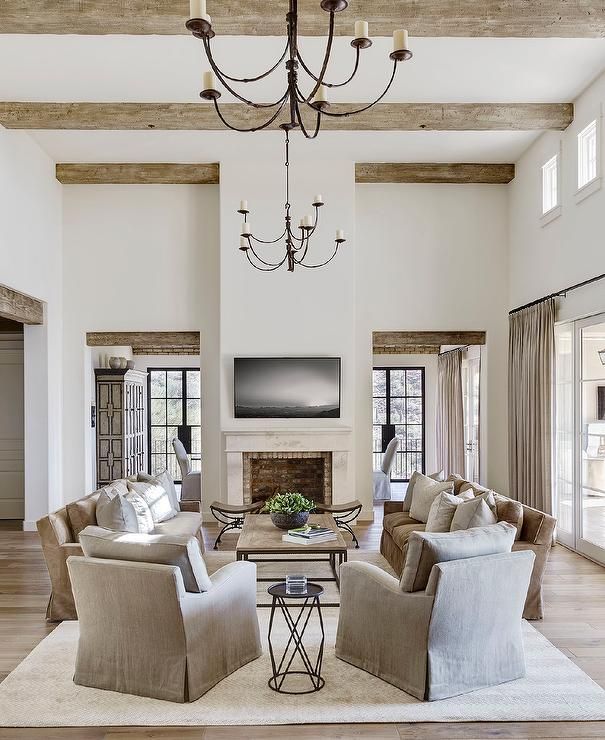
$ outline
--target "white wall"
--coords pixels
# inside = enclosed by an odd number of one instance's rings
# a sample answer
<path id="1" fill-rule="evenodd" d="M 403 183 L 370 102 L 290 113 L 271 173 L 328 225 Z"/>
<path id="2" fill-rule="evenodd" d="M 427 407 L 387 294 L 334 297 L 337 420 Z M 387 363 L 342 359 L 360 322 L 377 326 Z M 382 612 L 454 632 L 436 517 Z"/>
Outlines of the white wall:
<path id="1" fill-rule="evenodd" d="M 6 130 L 0 128 L 0 283 L 46 302 L 44 326 L 26 327 L 24 335 L 25 359 L 25 528 L 34 528 L 36 519 L 60 505 L 62 488 L 61 473 L 61 345 L 62 339 L 61 280 L 61 187 L 55 178 L 54 164 L 26 133 Z"/>
<path id="2" fill-rule="evenodd" d="M 437 471 L 436 430 L 437 375 L 437 355 L 419 354 L 395 354 L 391 355 L 373 355 L 373 367 L 423 367 L 425 371 L 425 469 L 428 475 Z"/>
<path id="3" fill-rule="evenodd" d="M 603 163 L 605 135 L 602 118 L 602 110 L 605 99 L 605 74 L 590 86 L 575 103 L 575 120 L 565 132 L 545 132 L 517 163 L 516 176 L 510 186 L 510 308 L 515 307 L 599 274 L 605 273 L 605 250 L 603 244 L 603 213 L 605 209 L 605 186 L 580 202 L 576 202 L 577 180 L 577 134 L 593 120 L 598 119 L 600 124 L 601 174 L 605 176 L 605 167 Z M 562 207 L 560 216 L 546 225 L 540 220 L 542 200 L 541 166 L 557 152 L 561 153 L 562 178 Z M 605 281 L 588 289 L 581 289 L 560 302 L 562 314 L 560 318 L 575 318 L 605 309 Z"/>
<path id="4" fill-rule="evenodd" d="M 371 396 L 371 336 L 373 330 L 487 330 L 487 345 L 482 355 L 482 377 L 486 401 L 482 407 L 482 423 L 487 430 L 486 463 L 482 469 L 482 480 L 502 492 L 508 491 L 507 450 L 507 335 L 508 277 L 507 248 L 508 222 L 508 195 L 506 186 L 480 185 L 405 185 L 357 185 L 357 275 L 358 409 L 357 423 L 358 458 L 371 448 L 371 404 L 365 401 Z"/>
<path id="5" fill-rule="evenodd" d="M 84 345 L 86 331 L 201 331 L 203 394 L 203 447 L 207 457 L 204 475 L 204 488 L 213 499 L 219 486 L 218 328 L 219 324 L 218 245 L 218 188 L 214 186 L 121 186 L 65 186 L 63 215 L 64 235 L 64 446 L 65 501 L 73 500 L 92 490 L 90 411 L 93 389 L 90 381 L 93 362 L 91 350 Z"/>

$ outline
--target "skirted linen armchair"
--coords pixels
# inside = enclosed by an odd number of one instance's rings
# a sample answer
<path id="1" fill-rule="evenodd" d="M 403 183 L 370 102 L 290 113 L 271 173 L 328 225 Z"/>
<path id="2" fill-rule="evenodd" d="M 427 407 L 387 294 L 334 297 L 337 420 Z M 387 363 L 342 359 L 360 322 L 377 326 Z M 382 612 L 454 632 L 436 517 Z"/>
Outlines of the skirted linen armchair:
<path id="1" fill-rule="evenodd" d="M 182 703 L 194 701 L 231 673 L 262 654 L 256 608 L 256 565 L 246 562 L 230 563 L 211 576 L 209 589 L 200 593 L 187 593 L 180 567 L 172 565 L 71 556 L 68 564 L 80 625 L 80 633 L 74 681 L 80 685 Z"/>
<path id="2" fill-rule="evenodd" d="M 535 556 L 531 551 L 511 552 L 512 534 L 506 552 L 468 557 L 473 548 L 479 553 L 503 548 L 486 546 L 482 535 L 462 554 L 463 558 L 431 563 L 430 559 L 417 567 L 426 573 L 419 585 L 417 576 L 404 573 L 401 582 L 374 565 L 358 562 L 345 563 L 340 570 L 341 605 L 336 644 L 337 657 L 382 679 L 421 700 L 438 700 L 516 679 L 525 676 L 524 652 L 521 629 L 522 613 Z M 426 550 L 426 533 L 414 533 L 409 544 Z"/>

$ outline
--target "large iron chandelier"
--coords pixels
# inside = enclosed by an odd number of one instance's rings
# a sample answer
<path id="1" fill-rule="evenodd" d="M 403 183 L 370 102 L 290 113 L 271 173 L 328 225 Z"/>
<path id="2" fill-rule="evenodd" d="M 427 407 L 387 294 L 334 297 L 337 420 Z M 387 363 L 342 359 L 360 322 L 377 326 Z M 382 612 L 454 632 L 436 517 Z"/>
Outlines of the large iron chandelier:
<path id="1" fill-rule="evenodd" d="M 329 14 L 328 36 L 322 65 L 318 75 L 314 74 L 303 59 L 298 47 L 298 19 L 297 0 L 289 0 L 289 11 L 286 16 L 287 28 L 287 38 L 283 54 L 266 72 L 251 78 L 230 76 L 221 70 L 215 62 L 211 48 L 211 40 L 215 35 L 210 17 L 206 11 L 206 0 L 190 0 L 190 18 L 185 25 L 195 37 L 201 39 L 211 70 L 204 73 L 201 98 L 213 102 L 218 116 L 224 125 L 231 130 L 245 132 L 262 130 L 270 126 L 287 106 L 289 119 L 280 127 L 287 130 L 299 127 L 307 138 L 315 138 L 319 132 L 323 116 L 341 118 L 355 115 L 371 108 L 384 98 L 394 81 L 398 64 L 413 57 L 408 47 L 408 31 L 396 29 L 393 34 L 393 50 L 389 57 L 393 62 L 392 72 L 384 90 L 374 101 L 357 109 L 343 112 L 331 112 L 327 92 L 329 88 L 344 87 L 353 79 L 358 71 L 361 51 L 372 45 L 367 21 L 355 22 L 355 35 L 350 45 L 356 50 L 353 70 L 349 77 L 341 83 L 329 83 L 325 78 L 330 59 L 334 36 L 335 14 L 345 10 L 348 5 L 347 0 L 320 0 L 321 8 Z M 240 94 L 232 87 L 231 83 L 253 83 L 268 77 L 280 66 L 284 59 L 287 72 L 287 86 L 280 98 L 271 104 L 254 102 Z M 241 128 L 231 124 L 225 118 L 217 102 L 221 96 L 216 80 L 236 99 L 255 109 L 267 110 L 270 115 L 265 121 L 249 128 Z M 307 93 L 302 92 L 298 78 L 299 64 L 311 80 L 311 90 Z M 316 117 L 314 126 L 307 130 L 300 109 L 304 107 L 312 109 Z"/>
<path id="2" fill-rule="evenodd" d="M 240 250 L 244 252 L 251 265 L 258 270 L 269 272 L 277 270 L 286 263 L 288 272 L 294 272 L 295 266 L 303 267 L 312 269 L 322 267 L 332 261 L 338 252 L 340 245 L 346 241 L 344 231 L 340 229 L 336 231 L 334 250 L 329 258 L 319 263 L 311 263 L 307 261 L 308 252 L 311 238 L 317 229 L 319 220 L 319 209 L 324 205 L 322 195 L 314 195 L 312 206 L 314 210 L 314 216 L 306 215 L 300 220 L 297 231 L 292 225 L 289 176 L 289 129 L 285 128 L 285 182 L 286 198 L 284 208 L 285 228 L 277 238 L 272 240 L 262 240 L 253 235 L 249 217 L 248 201 L 241 201 L 238 213 L 242 214 L 244 218 L 240 233 Z M 275 261 L 267 260 L 260 256 L 255 245 L 278 245 L 283 243 L 286 251 Z"/>

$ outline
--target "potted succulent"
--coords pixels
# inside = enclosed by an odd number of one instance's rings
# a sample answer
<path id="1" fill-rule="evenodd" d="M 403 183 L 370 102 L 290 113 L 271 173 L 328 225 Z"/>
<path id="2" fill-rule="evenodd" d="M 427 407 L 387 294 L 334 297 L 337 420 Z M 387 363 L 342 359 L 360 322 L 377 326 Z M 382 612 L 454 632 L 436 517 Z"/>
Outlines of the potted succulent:
<path id="1" fill-rule="evenodd" d="M 308 520 L 310 512 L 315 508 L 315 503 L 297 492 L 285 492 L 276 494 L 267 501 L 263 510 L 270 513 L 273 524 L 278 528 L 286 530 L 300 527 L 306 524 Z"/>

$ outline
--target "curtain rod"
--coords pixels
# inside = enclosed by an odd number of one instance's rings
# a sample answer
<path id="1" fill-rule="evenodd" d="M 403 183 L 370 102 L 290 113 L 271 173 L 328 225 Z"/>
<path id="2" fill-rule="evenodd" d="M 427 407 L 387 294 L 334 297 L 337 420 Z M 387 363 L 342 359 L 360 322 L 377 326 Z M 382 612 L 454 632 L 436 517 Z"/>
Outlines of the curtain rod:
<path id="1" fill-rule="evenodd" d="M 599 281 L 605 278 L 605 273 L 599 275 L 568 287 L 535 300 L 512 310 L 508 313 L 511 315 L 555 297 L 563 297 L 567 295 L 567 293 Z"/>
<path id="2" fill-rule="evenodd" d="M 469 348 L 471 345 L 468 344 L 448 350 L 444 352 L 440 352 L 439 351 L 438 356 L 443 356 L 450 353 L 460 351 L 462 351 Z"/>

